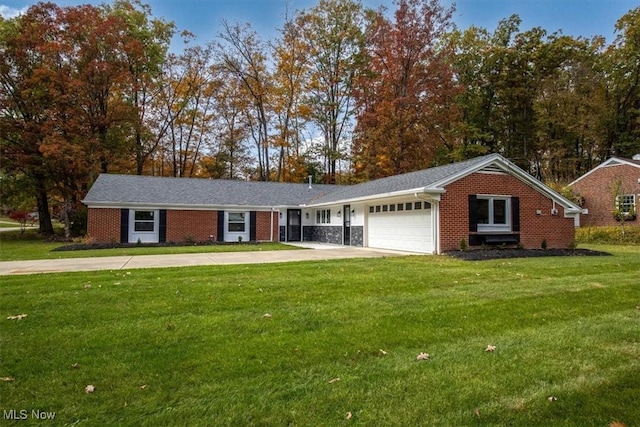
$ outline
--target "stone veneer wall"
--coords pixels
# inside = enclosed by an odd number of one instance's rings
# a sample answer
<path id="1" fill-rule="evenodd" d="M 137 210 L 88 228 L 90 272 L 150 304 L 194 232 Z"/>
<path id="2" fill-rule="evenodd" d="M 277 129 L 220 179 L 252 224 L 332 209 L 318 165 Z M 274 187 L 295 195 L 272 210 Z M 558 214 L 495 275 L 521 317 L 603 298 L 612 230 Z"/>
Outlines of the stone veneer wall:
<path id="1" fill-rule="evenodd" d="M 310 241 L 337 244 L 341 245 L 343 242 L 342 226 L 303 226 L 303 241 Z"/>
<path id="2" fill-rule="evenodd" d="M 342 226 L 303 226 L 303 240 L 342 245 L 343 243 L 343 230 Z M 364 226 L 351 226 L 351 246 L 355 246 L 362 247 L 364 243 Z"/>
<path id="3" fill-rule="evenodd" d="M 351 226 L 351 246 L 363 247 L 364 245 L 364 227 L 362 226 Z"/>

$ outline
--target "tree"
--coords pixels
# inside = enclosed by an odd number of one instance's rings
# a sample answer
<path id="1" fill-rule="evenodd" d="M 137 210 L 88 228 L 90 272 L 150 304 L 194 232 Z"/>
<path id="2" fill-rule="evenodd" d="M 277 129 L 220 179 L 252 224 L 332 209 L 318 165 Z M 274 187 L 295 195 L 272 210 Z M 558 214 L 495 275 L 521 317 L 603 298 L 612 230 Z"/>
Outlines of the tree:
<path id="1" fill-rule="evenodd" d="M 457 143 L 453 130 L 458 114 L 455 99 L 460 91 L 453 78 L 453 71 L 450 63 L 451 53 L 448 45 L 442 40 L 451 23 L 452 9 L 445 9 L 439 5 L 438 0 L 398 0 L 393 23 L 386 18 L 382 10 L 375 14 L 367 31 L 366 50 L 370 59 L 360 73 L 354 90 L 358 112 L 354 153 L 356 157 L 356 172 L 368 180 L 425 168 L 436 162 L 440 148 L 450 153 Z"/>
<path id="2" fill-rule="evenodd" d="M 164 103 L 160 116 L 167 118 L 162 123 L 162 127 L 168 129 L 164 134 L 164 153 L 168 153 L 168 162 L 171 168 L 171 175 L 175 177 L 195 176 L 199 174 L 197 165 L 200 158 L 212 142 L 211 134 L 214 117 L 212 113 L 215 95 L 222 83 L 212 75 L 212 49 L 208 47 L 193 46 L 188 48 L 180 55 L 172 55 L 166 65 L 163 87 L 163 93 L 161 98 Z"/>
<path id="3" fill-rule="evenodd" d="M 203 166 L 209 176 L 214 178 L 237 179 L 246 178 L 246 173 L 251 159 L 246 144 L 250 133 L 248 121 L 243 113 L 247 108 L 246 98 L 239 96 L 243 83 L 232 73 L 225 72 L 223 67 L 213 65 L 219 76 L 219 80 L 223 83 L 214 98 L 217 121 L 215 127 L 217 131 L 215 136 L 217 142 L 211 154 L 204 162 Z"/>
<path id="4" fill-rule="evenodd" d="M 273 78 L 274 79 L 272 99 L 276 123 L 275 127 L 276 133 L 274 144 L 278 149 L 278 166 L 276 176 L 276 181 L 293 182 L 300 182 L 306 178 L 308 172 L 304 162 L 301 144 L 302 131 L 311 114 L 311 110 L 303 101 L 304 91 L 304 85 L 308 75 L 307 71 L 308 67 L 306 49 L 301 41 L 302 29 L 287 17 L 281 33 L 281 37 L 273 46 L 273 50 L 276 67 Z"/>
<path id="5" fill-rule="evenodd" d="M 311 107 L 311 120 L 321 132 L 323 143 L 321 150 L 324 160 L 326 182 L 335 184 L 337 161 L 345 156 L 345 141 L 353 114 L 353 103 L 352 92 L 356 71 L 361 68 L 362 62 L 364 15 L 361 4 L 352 0 L 321 0 L 318 4 L 309 10 L 298 14 L 296 22 L 300 29 L 300 42 L 307 53 L 308 82 L 305 87 L 307 94 L 305 102 Z"/>
<path id="6" fill-rule="evenodd" d="M 608 126 L 610 131 L 607 138 L 606 145 L 607 157 L 614 155 L 629 157 L 640 152 L 640 7 L 630 11 L 618 20 L 616 24 L 617 38 L 607 51 L 608 95 L 610 106 L 610 112 Z"/>
<path id="7" fill-rule="evenodd" d="M 607 134 L 605 119 L 607 112 L 606 87 L 606 79 L 601 66 L 601 51 L 603 44 L 603 39 L 599 37 L 590 40 L 554 35 L 548 40 L 546 58 L 542 58 L 548 71 L 542 80 L 534 107 L 536 115 L 536 132 L 538 151 L 536 158 L 543 179 L 548 182 L 568 183 L 590 170 L 602 159 L 601 150 Z"/>
<path id="8" fill-rule="evenodd" d="M 108 172 L 113 164 L 117 170 L 128 170 L 131 155 L 135 150 L 126 136 L 128 129 L 138 128 L 141 103 L 135 101 L 146 66 L 149 71 L 162 55 L 161 42 L 155 43 L 141 36 L 142 29 L 133 30 L 149 11 L 143 7 L 139 11 L 129 3 L 120 0 L 114 7 L 100 8 L 88 5 L 62 8 L 50 3 L 33 5 L 24 15 L 7 21 L 0 21 L 0 83 L 3 89 L 0 94 L 0 148 L 4 161 L 2 167 L 5 173 L 23 173 L 31 182 L 37 201 L 41 233 L 53 234 L 49 205 L 52 200 L 61 203 L 65 219 L 77 205 L 99 172 Z M 141 59 L 152 56 L 154 60 L 146 63 Z"/>
<path id="9" fill-rule="evenodd" d="M 112 5 L 103 5 L 106 14 L 112 14 L 122 18 L 125 23 L 130 36 L 141 43 L 144 51 L 125 51 L 125 59 L 131 75 L 130 86 L 123 88 L 129 103 L 131 103 L 136 114 L 131 125 L 131 132 L 126 132 L 134 138 L 133 147 L 137 175 L 143 174 L 145 163 L 154 153 L 167 130 L 167 120 L 160 120 L 161 126 L 151 127 L 150 123 L 156 122 L 157 114 L 153 107 L 158 105 L 155 101 L 160 96 L 161 86 L 162 65 L 166 61 L 170 42 L 175 32 L 175 24 L 159 19 L 150 19 L 152 13 L 149 6 L 143 4 L 138 0 L 115 0 Z M 128 136 L 121 136 L 123 140 Z"/>
<path id="10" fill-rule="evenodd" d="M 271 180 L 270 153 L 270 140 L 269 136 L 270 118 L 271 76 L 268 67 L 264 44 L 249 25 L 231 25 L 227 22 L 223 21 L 224 30 L 219 36 L 223 42 L 216 45 L 219 63 L 242 83 L 238 96 L 245 96 L 250 100 L 249 107 L 244 113 L 253 139 L 255 143 L 258 163 L 258 180 L 267 181 Z"/>

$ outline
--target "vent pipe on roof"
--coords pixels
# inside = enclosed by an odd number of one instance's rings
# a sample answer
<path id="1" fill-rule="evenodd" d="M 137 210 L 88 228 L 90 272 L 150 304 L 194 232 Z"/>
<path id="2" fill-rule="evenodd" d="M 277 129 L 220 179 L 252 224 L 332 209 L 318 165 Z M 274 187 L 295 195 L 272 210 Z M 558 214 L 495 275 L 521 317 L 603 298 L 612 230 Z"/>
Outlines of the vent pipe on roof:
<path id="1" fill-rule="evenodd" d="M 312 189 L 312 175 L 308 175 L 308 188 L 311 189 Z"/>
<path id="2" fill-rule="evenodd" d="M 640 154 L 636 154 L 631 158 L 634 160 L 640 160 Z"/>

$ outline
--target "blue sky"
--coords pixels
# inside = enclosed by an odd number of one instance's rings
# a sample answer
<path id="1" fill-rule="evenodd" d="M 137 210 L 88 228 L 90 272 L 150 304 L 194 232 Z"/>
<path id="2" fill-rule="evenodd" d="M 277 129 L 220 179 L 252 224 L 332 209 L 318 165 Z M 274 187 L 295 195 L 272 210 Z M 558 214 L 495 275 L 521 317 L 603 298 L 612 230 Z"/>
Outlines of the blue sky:
<path id="1" fill-rule="evenodd" d="M 639 0 L 441 0 L 443 5 L 457 4 L 454 21 L 458 27 L 463 29 L 475 25 L 493 31 L 500 20 L 507 18 L 513 14 L 518 14 L 523 21 L 520 29 L 524 31 L 537 26 L 544 28 L 550 33 L 560 30 L 566 35 L 590 37 L 602 34 L 610 44 L 614 39 L 614 28 L 616 21 L 628 11 L 639 6 Z M 188 30 L 196 34 L 198 43 L 203 43 L 213 40 L 220 31 L 220 23 L 224 19 L 230 22 L 249 22 L 262 37 L 271 38 L 276 35 L 275 29 L 281 26 L 286 9 L 292 10 L 309 8 L 316 4 L 318 0 L 142 0 L 151 6 L 154 15 L 176 23 L 179 30 Z M 0 0 L 0 14 L 8 16 L 37 2 L 26 0 Z M 105 0 L 52 0 L 59 5 L 76 5 L 85 3 L 100 4 Z M 387 5 L 393 11 L 392 0 L 361 0 L 365 6 L 375 8 L 381 5 Z"/>

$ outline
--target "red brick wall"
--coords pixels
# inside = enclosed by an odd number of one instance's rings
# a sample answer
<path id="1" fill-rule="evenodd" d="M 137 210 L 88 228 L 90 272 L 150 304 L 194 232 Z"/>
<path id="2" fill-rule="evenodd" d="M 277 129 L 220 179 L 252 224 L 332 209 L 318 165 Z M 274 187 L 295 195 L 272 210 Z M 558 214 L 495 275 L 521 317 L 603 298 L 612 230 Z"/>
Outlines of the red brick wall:
<path id="1" fill-rule="evenodd" d="M 199 242 L 217 240 L 217 229 L 218 211 L 213 210 L 167 210 L 167 220 L 166 237 L 168 242 L 183 242 L 189 240 Z M 120 241 L 120 209 L 90 208 L 88 214 L 87 235 L 97 242 L 108 243 L 116 243 Z M 256 240 L 261 241 L 278 240 L 278 212 L 264 211 L 257 211 L 256 216 Z M 271 234 L 271 226 L 273 226 L 273 234 Z"/>
<path id="2" fill-rule="evenodd" d="M 217 222 L 218 212 L 214 210 L 167 210 L 166 229 L 166 238 L 167 242 L 183 242 L 188 241 L 201 242 L 215 240 L 217 239 Z"/>
<path id="3" fill-rule="evenodd" d="M 256 214 L 256 240 L 259 241 L 278 241 L 279 234 L 278 231 L 278 212 L 264 211 L 258 211 Z"/>
<path id="4" fill-rule="evenodd" d="M 595 226 L 620 225 L 613 216 L 612 212 L 615 208 L 614 197 L 614 184 L 618 178 L 621 180 L 621 194 L 636 194 L 636 204 L 638 204 L 638 194 L 640 194 L 640 183 L 637 182 L 640 177 L 640 168 L 624 164 L 613 166 L 606 166 L 595 170 L 587 176 L 575 183 L 571 188 L 585 198 L 584 208 L 588 209 L 589 214 L 581 216 L 581 226 Z M 640 225 L 640 221 L 636 219 L 627 222 L 632 225 Z"/>
<path id="5" fill-rule="evenodd" d="M 548 248 L 566 248 L 573 242 L 575 235 L 574 218 L 564 218 L 564 209 L 556 203 L 557 215 L 551 215 L 553 204 L 552 200 L 527 185 L 518 179 L 510 175 L 474 173 L 447 186 L 440 203 L 440 251 L 460 249 L 460 243 L 463 238 L 468 245 L 469 229 L 469 218 L 468 195 L 475 194 L 484 194 L 514 196 L 519 197 L 520 205 L 520 233 L 521 245 L 525 248 L 540 248 L 542 241 L 546 239 Z M 541 215 L 536 214 L 537 209 L 541 211 Z"/>
<path id="6" fill-rule="evenodd" d="M 120 209 L 108 208 L 88 208 L 87 230 L 87 234 L 89 238 L 94 240 L 99 243 L 120 243 Z"/>

